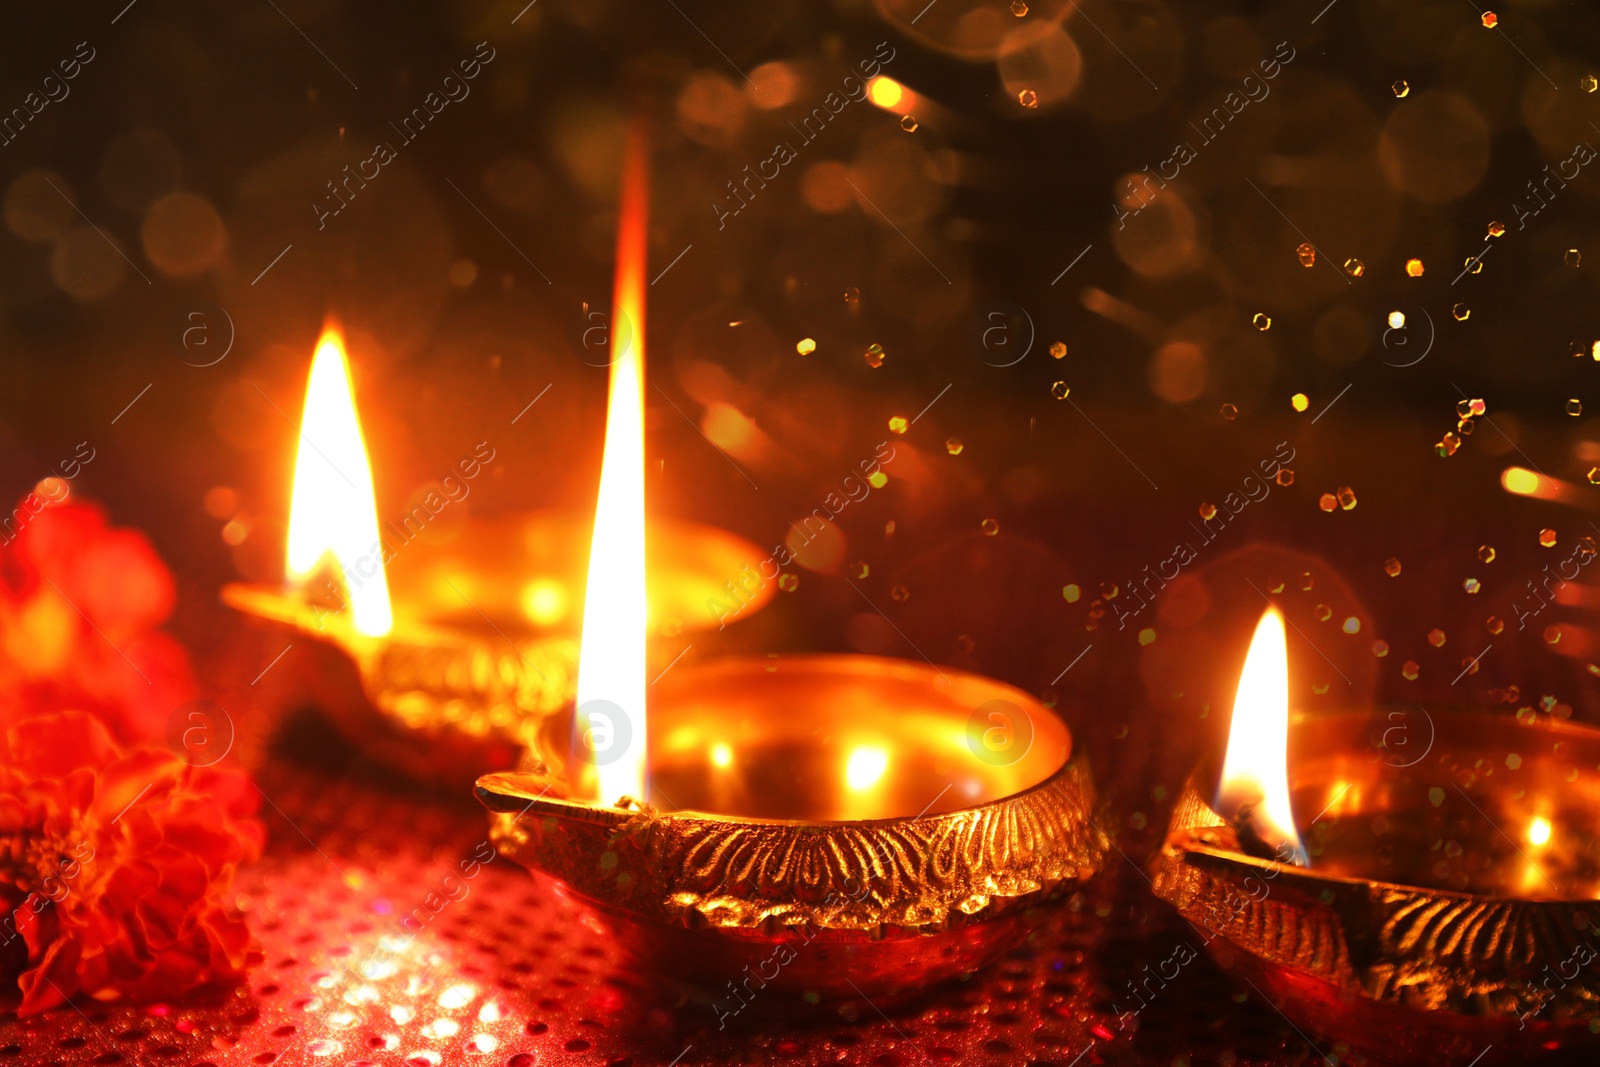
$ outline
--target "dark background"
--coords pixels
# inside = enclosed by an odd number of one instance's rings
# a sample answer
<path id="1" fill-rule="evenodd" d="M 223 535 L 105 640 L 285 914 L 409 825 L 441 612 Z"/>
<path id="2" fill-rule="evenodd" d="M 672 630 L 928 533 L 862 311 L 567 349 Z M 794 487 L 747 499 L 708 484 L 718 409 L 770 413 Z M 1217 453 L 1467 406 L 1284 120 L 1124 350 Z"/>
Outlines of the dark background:
<path id="1" fill-rule="evenodd" d="M 648 347 L 652 510 L 716 523 L 771 547 L 885 439 L 897 448 L 888 486 L 840 515 L 837 550 L 770 609 L 773 648 L 847 648 L 969 666 L 1065 702 L 1095 744 L 1173 751 L 1175 772 L 1220 724 L 1250 628 L 1269 595 L 1289 612 L 1296 698 L 1308 706 L 1512 704 L 1593 718 L 1600 710 L 1587 666 L 1591 612 L 1551 608 L 1519 633 L 1514 605 L 1542 566 L 1569 556 L 1591 513 L 1510 498 L 1497 478 L 1513 462 L 1582 484 L 1600 456 L 1594 421 L 1566 414 L 1569 398 L 1593 403 L 1594 361 L 1568 354 L 1595 341 L 1595 175 L 1588 166 L 1519 229 L 1528 183 L 1596 133 L 1596 9 L 1581 3 L 1511 4 L 1488 30 L 1471 2 L 1290 4 L 1038 3 L 1021 18 L 997 3 L 706 4 L 564 2 L 427 5 L 138 3 L 10 8 L 0 40 L 0 107 L 16 107 L 83 40 L 96 58 L 0 152 L 7 226 L 0 234 L 0 471 L 15 498 L 87 440 L 97 453 L 73 487 L 149 533 L 179 576 L 178 632 L 199 647 L 232 618 L 215 600 L 225 580 L 277 580 L 303 378 L 325 314 L 345 322 L 384 517 L 392 517 L 485 439 L 499 454 L 461 513 L 592 504 L 603 425 L 604 377 L 577 345 L 583 304 L 609 301 L 620 120 L 636 109 L 650 119 L 654 185 L 650 277 Z M 867 102 L 850 103 L 810 145 L 790 130 L 884 40 L 918 128 Z M 1201 548 L 1199 508 L 1222 499 L 1283 442 L 1295 449 L 1294 476 Z M 411 144 L 390 130 L 482 40 L 497 57 Z M 1180 139 L 1197 146 L 1195 159 L 1122 231 L 1112 201 L 1126 176 L 1168 158 Z M 1190 129 L 1282 43 L 1295 55 L 1209 145 Z M 1200 550 L 1186 578 L 1121 628 L 1130 583 L 1185 539 Z M 320 231 L 312 205 L 381 139 L 399 155 Z M 713 204 L 781 139 L 799 155 L 721 230 Z M 1434 454 L 1468 396 L 1489 407 L 1453 458 Z M 1474 273 L 1459 274 L 1495 219 L 1508 226 Z M 1324 514 L 1317 499 L 1344 486 L 1359 503 Z M 1407 346 L 1383 332 L 1394 309 L 1408 315 Z M 886 428 L 937 401 L 903 438 Z M 1000 309 L 1008 348 L 984 332 Z M 852 590 L 844 566 L 870 565 Z"/>

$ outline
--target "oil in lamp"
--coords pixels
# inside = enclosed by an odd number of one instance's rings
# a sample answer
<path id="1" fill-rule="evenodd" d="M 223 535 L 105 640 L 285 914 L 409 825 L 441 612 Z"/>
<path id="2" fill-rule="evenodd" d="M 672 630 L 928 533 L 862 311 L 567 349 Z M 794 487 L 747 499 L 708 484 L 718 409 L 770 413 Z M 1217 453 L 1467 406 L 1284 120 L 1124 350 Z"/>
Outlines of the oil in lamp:
<path id="1" fill-rule="evenodd" d="M 642 410 L 646 187 L 643 141 L 634 135 L 627 155 L 616 274 L 617 306 L 639 326 L 630 356 L 614 363 L 578 669 L 576 709 L 543 719 L 521 771 L 480 777 L 477 795 L 491 811 L 496 846 L 585 908 L 647 972 L 713 1004 L 723 1021 L 752 1005 L 789 1011 L 866 998 L 881 1006 L 942 979 L 969 973 L 1020 942 L 1045 917 L 1042 907 L 1098 868 L 1109 842 L 1094 823 L 1095 793 L 1088 765 L 1063 720 L 1021 691 L 975 675 L 891 659 L 849 655 L 725 657 L 678 669 L 651 686 L 644 681 L 646 601 Z"/>
<path id="2" fill-rule="evenodd" d="M 1241 679 L 1219 789 L 1214 765 L 1197 768 L 1175 808 L 1166 841 L 1154 867 L 1156 891 L 1202 932 L 1210 952 L 1309 1038 L 1327 1038 L 1389 1063 L 1470 1065 L 1492 1047 L 1502 1063 L 1595 1049 L 1600 1037 L 1600 972 L 1587 965 L 1596 958 L 1600 851 L 1594 828 L 1600 805 L 1600 731 L 1545 716 L 1419 710 L 1290 715 L 1283 621 L 1273 608 L 1256 631 Z M 1398 728 L 1428 739 L 1424 756 L 1403 758 L 1384 740 Z M 1300 835 L 1292 812 L 1315 813 Z"/>

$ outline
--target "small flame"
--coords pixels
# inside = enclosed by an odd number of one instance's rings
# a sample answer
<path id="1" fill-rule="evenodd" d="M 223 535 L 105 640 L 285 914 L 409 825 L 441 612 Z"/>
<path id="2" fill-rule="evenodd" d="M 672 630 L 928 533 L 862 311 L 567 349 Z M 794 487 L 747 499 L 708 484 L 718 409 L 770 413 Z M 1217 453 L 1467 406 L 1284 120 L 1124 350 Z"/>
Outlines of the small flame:
<path id="1" fill-rule="evenodd" d="M 356 631 L 377 637 L 388 633 L 394 623 L 383 565 L 371 464 L 360 428 L 342 335 L 336 325 L 329 323 L 318 340 L 306 390 L 295 469 L 287 540 L 286 571 L 291 580 L 304 582 L 323 572 L 328 560 L 341 577 Z"/>
<path id="2" fill-rule="evenodd" d="M 576 695 L 578 737 L 589 741 L 595 752 L 593 782 L 585 771 L 574 784 L 577 793 L 592 789 L 590 796 L 608 805 L 623 797 L 645 800 L 646 748 L 646 660 L 647 618 L 645 550 L 643 378 L 648 189 L 645 142 L 639 129 L 630 129 L 623 182 L 613 308 L 631 323 L 631 341 L 611 365 L 605 440 L 584 606 Z M 604 710 L 606 718 L 621 712 L 624 723 L 603 722 L 594 700 L 615 706 Z M 614 743 L 627 745 L 621 754 L 601 749 Z"/>
<path id="3" fill-rule="evenodd" d="M 1295 864 L 1308 865 L 1307 857 L 1295 826 L 1288 787 L 1287 752 L 1289 701 L 1286 634 L 1283 617 L 1276 608 L 1269 608 L 1258 623 L 1241 673 L 1216 808 L 1226 818 L 1246 821 L 1262 841 L 1273 848 L 1291 847 Z"/>

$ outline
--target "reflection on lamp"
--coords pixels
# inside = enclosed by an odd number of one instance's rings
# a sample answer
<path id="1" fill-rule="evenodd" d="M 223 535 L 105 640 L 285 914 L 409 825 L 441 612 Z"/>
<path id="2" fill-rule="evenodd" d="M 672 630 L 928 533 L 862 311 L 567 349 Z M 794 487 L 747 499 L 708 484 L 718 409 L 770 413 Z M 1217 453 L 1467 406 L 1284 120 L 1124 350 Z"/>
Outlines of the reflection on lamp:
<path id="1" fill-rule="evenodd" d="M 872 745 L 861 745 L 852 750 L 846 762 L 845 775 L 847 785 L 852 791 L 861 792 L 871 789 L 880 781 L 888 767 L 889 759 L 887 751 L 883 747 Z"/>

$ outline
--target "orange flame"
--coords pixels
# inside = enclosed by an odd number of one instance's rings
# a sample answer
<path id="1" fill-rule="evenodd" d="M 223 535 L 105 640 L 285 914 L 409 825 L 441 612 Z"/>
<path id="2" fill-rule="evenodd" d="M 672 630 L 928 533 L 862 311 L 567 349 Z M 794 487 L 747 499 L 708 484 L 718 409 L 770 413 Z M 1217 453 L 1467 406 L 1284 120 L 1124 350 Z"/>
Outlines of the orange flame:
<path id="1" fill-rule="evenodd" d="M 1226 818 L 1244 817 L 1261 840 L 1274 848 L 1284 844 L 1292 849 L 1294 862 L 1305 866 L 1308 861 L 1293 819 L 1287 773 L 1287 749 L 1289 706 L 1286 634 L 1282 615 L 1275 607 L 1269 608 L 1258 623 L 1240 676 L 1216 809 Z"/>
<path id="2" fill-rule="evenodd" d="M 593 774 L 584 767 L 574 789 L 609 805 L 625 796 L 644 801 L 646 782 L 646 666 L 647 604 L 645 584 L 644 430 L 643 397 L 648 190 L 645 140 L 639 130 L 630 128 L 623 179 L 614 296 L 613 342 L 626 345 L 611 364 L 606 432 L 584 606 L 576 695 L 578 744 L 593 754 Z"/>
<path id="3" fill-rule="evenodd" d="M 356 631 L 378 637 L 391 631 L 393 619 L 379 536 L 374 487 L 369 457 L 361 431 L 342 336 L 336 324 L 328 323 L 319 337 L 307 385 L 294 476 L 286 552 L 286 572 L 292 580 L 304 582 L 323 572 L 328 560 L 340 575 Z"/>

